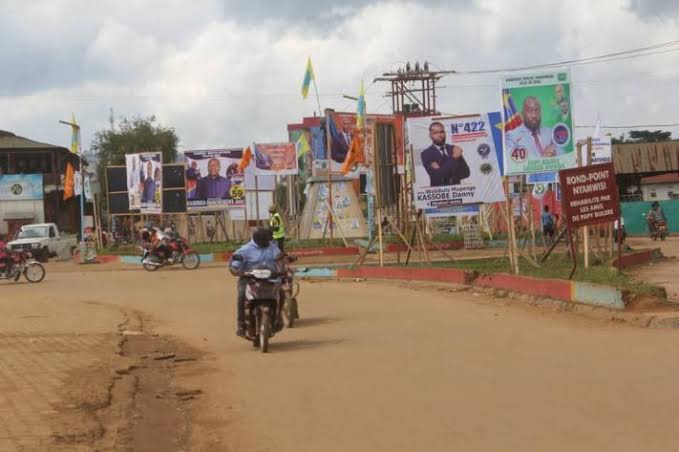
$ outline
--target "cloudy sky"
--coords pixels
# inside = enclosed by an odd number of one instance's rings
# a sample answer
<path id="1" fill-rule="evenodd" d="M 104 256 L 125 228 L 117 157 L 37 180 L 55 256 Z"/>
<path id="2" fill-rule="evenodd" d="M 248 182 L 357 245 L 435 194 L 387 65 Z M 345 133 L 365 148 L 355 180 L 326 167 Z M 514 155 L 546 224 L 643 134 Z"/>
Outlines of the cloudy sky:
<path id="1" fill-rule="evenodd" d="M 70 139 L 69 130 L 56 122 L 75 114 L 83 129 L 83 147 L 89 146 L 94 131 L 107 127 L 110 108 L 116 117 L 155 115 L 162 124 L 176 128 L 182 149 L 243 145 L 255 141 L 279 141 L 287 139 L 286 124 L 314 114 L 316 99 L 302 100 L 299 93 L 307 55 L 312 56 L 322 106 L 353 112 L 356 105 L 341 94 L 356 95 L 361 79 L 366 80 L 368 112 L 390 112 L 391 101 L 384 97 L 387 85 L 372 84 L 372 78 L 410 61 L 430 61 L 435 69 L 469 70 L 503 68 L 575 59 L 679 40 L 679 2 L 672 0 L 429 0 L 414 1 L 202 0 L 0 0 L 0 128 L 42 141 L 67 145 Z M 573 67 L 574 113 L 576 124 L 594 124 L 598 113 L 605 125 L 679 123 L 679 50 L 651 56 Z M 444 113 L 468 113 L 498 110 L 498 75 L 454 75 L 442 79 L 438 103 Z M 672 128 L 675 138 L 679 138 L 679 128 Z"/>

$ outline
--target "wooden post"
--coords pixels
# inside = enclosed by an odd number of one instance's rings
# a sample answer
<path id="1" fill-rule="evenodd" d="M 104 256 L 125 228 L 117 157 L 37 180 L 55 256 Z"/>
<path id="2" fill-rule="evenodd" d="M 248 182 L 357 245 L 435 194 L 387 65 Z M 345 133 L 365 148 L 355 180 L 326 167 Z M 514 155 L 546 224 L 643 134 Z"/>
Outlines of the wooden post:
<path id="1" fill-rule="evenodd" d="M 583 226 L 583 236 L 584 258 L 584 266 L 587 270 L 590 266 L 590 240 L 589 233 L 590 231 L 588 226 Z M 586 164 L 588 167 L 591 163 L 592 151 L 592 138 L 588 136 L 586 143 Z"/>
<path id="2" fill-rule="evenodd" d="M 329 210 L 329 214 L 328 216 L 333 218 L 334 219 L 344 244 L 347 248 L 349 247 L 348 243 L 341 227 L 340 223 L 336 217 L 334 211 L 329 203 L 327 203 L 327 206 Z"/>
<path id="3" fill-rule="evenodd" d="M 382 220 L 382 209 L 378 207 L 377 209 L 378 231 L 379 254 L 379 263 L 380 267 L 384 267 L 383 241 Z"/>
<path id="4" fill-rule="evenodd" d="M 510 252 L 510 262 L 512 270 L 515 274 L 519 274 L 519 266 L 515 230 L 515 226 L 511 196 L 509 190 L 509 179 L 506 175 L 504 178 L 504 182 L 506 197 L 506 210 L 507 216 L 508 238 L 508 245 Z"/>
<path id="5" fill-rule="evenodd" d="M 260 223 L 261 218 L 260 217 L 259 194 L 258 185 L 258 176 L 256 175 L 254 176 L 255 182 L 255 201 L 256 217 L 256 221 L 258 228 L 261 224 Z"/>

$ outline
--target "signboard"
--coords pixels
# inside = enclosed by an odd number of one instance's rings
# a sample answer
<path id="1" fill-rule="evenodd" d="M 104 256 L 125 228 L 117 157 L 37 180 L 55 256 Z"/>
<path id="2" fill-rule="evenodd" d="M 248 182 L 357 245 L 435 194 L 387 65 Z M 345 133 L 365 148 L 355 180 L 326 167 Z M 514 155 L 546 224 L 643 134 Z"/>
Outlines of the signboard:
<path id="1" fill-rule="evenodd" d="M 14 175 L 0 175 L 0 201 L 35 200 L 39 200 L 43 199 L 43 178 L 42 174 L 18 174 Z"/>
<path id="2" fill-rule="evenodd" d="M 499 161 L 501 153 L 501 132 L 497 126 L 501 123 L 500 113 L 490 113 L 444 118 L 428 117 L 408 119 L 407 123 L 409 142 L 411 144 L 414 169 L 413 194 L 417 208 L 436 216 L 436 210 L 453 213 L 450 208 L 472 204 L 500 202 L 505 200 Z"/>
<path id="3" fill-rule="evenodd" d="M 558 172 L 550 172 L 548 173 L 536 173 L 528 174 L 526 180 L 526 184 L 543 184 L 556 183 L 558 180 Z"/>
<path id="4" fill-rule="evenodd" d="M 298 168 L 297 143 L 272 143 L 270 144 L 253 144 L 255 168 L 255 174 L 259 176 L 262 175 L 277 176 L 284 175 L 294 175 L 298 174 Z"/>
<path id="5" fill-rule="evenodd" d="M 400 116 L 390 115 L 366 115 L 365 122 L 365 131 L 364 152 L 367 166 L 371 168 L 374 164 L 375 147 L 375 124 L 391 124 L 394 128 L 394 151 L 396 155 L 397 170 L 398 174 L 405 174 L 405 159 L 403 129 L 403 121 Z M 329 122 L 331 149 L 331 172 L 339 173 L 345 160 L 352 140 L 356 132 L 356 113 L 331 113 Z M 364 168 L 359 168 L 359 170 L 348 173 L 345 177 L 358 177 L 359 172 L 365 173 Z M 321 157 L 326 160 L 326 155 Z"/>
<path id="6" fill-rule="evenodd" d="M 614 167 L 612 163 L 581 167 L 561 171 L 559 175 L 562 193 L 563 212 L 570 227 L 577 227 L 599 223 L 612 222 L 619 218 L 620 212 L 617 183 L 616 183 Z"/>
<path id="7" fill-rule="evenodd" d="M 245 194 L 244 175 L 238 172 L 238 166 L 243 154 L 243 149 L 223 149 L 184 151 L 187 210 L 189 212 L 227 210 L 225 209 L 241 209 L 245 207 Z"/>
<path id="8" fill-rule="evenodd" d="M 576 154 L 574 150 L 570 71 L 562 70 L 535 73 L 506 75 L 502 81 L 502 93 L 504 129 L 504 167 L 507 175 L 550 172 L 574 167 L 576 163 Z"/>
<path id="9" fill-rule="evenodd" d="M 138 210 L 143 213 L 161 213 L 162 209 L 162 156 L 160 152 L 151 152 L 147 153 L 126 154 L 126 172 L 128 188 L 129 206 L 129 210 Z"/>
<path id="10" fill-rule="evenodd" d="M 592 154 L 591 163 L 594 164 L 607 163 L 612 161 L 611 137 L 592 138 Z"/>

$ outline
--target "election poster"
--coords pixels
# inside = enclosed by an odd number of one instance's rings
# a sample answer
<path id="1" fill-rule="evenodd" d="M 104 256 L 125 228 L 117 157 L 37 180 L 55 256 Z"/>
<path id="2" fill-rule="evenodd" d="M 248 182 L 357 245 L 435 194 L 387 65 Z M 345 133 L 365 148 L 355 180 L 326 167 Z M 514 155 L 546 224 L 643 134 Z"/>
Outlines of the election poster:
<path id="1" fill-rule="evenodd" d="M 576 163 L 576 154 L 574 148 L 570 74 L 567 69 L 526 74 L 511 74 L 502 78 L 502 93 L 504 132 L 504 165 L 507 175 L 551 172 L 574 167 Z"/>
<path id="2" fill-rule="evenodd" d="M 269 144 L 257 143 L 253 144 L 255 167 L 255 174 L 259 176 L 271 176 L 294 175 L 298 174 L 298 166 L 297 143 L 270 143 Z"/>
<path id="3" fill-rule="evenodd" d="M 162 213 L 162 154 L 159 152 L 146 152 L 148 153 L 126 154 L 126 172 L 128 188 L 129 204 L 129 210 L 138 210 L 142 213 Z"/>
<path id="4" fill-rule="evenodd" d="M 441 118 L 427 117 L 407 119 L 408 140 L 411 145 L 414 170 L 413 192 L 416 206 L 430 216 L 464 214 L 469 214 L 468 209 L 460 209 L 459 206 L 483 203 L 501 202 L 505 199 L 501 176 L 500 156 L 502 147 L 500 130 L 501 116 L 498 112 Z"/>
<path id="5" fill-rule="evenodd" d="M 393 115 L 366 115 L 365 122 L 365 130 L 364 153 L 367 167 L 372 167 L 374 163 L 375 147 L 375 125 L 380 124 L 391 124 L 394 129 L 394 151 L 396 155 L 397 170 L 399 175 L 405 173 L 404 130 L 402 117 Z M 332 113 L 329 117 L 331 167 L 332 173 L 339 173 L 344 162 L 356 132 L 356 113 Z M 346 177 L 356 178 L 360 173 L 365 173 L 365 167 L 347 174 Z"/>
<path id="6" fill-rule="evenodd" d="M 231 209 L 241 209 L 245 207 L 245 176 L 238 172 L 238 166 L 243 154 L 243 148 L 235 149 L 220 149 L 184 151 L 187 211 L 191 212 L 224 210 Z"/>

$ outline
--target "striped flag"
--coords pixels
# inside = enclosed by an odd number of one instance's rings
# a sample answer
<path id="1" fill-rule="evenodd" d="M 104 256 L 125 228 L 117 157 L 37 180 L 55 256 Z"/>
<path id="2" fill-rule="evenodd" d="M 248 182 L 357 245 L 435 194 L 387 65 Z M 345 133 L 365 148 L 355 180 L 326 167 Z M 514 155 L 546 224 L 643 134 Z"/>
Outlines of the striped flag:
<path id="1" fill-rule="evenodd" d="M 74 113 L 72 115 L 71 127 L 72 129 L 72 135 L 71 146 L 70 148 L 71 152 L 77 154 L 80 148 L 80 127 L 77 125 L 76 120 Z"/>
<path id="2" fill-rule="evenodd" d="M 516 107 L 514 102 L 508 89 L 503 89 L 503 99 L 504 117 L 505 121 L 504 126 L 504 131 L 507 132 L 512 130 L 522 125 L 523 123 L 522 119 Z"/>
<path id="3" fill-rule="evenodd" d="M 315 77 L 310 57 L 308 59 L 301 90 L 301 92 L 303 99 L 307 99 L 311 82 L 311 81 L 315 81 Z"/>

